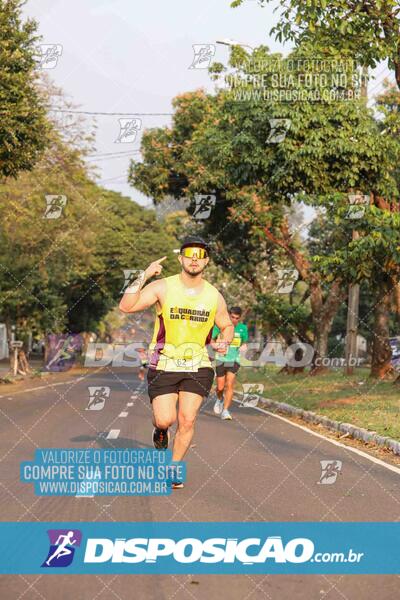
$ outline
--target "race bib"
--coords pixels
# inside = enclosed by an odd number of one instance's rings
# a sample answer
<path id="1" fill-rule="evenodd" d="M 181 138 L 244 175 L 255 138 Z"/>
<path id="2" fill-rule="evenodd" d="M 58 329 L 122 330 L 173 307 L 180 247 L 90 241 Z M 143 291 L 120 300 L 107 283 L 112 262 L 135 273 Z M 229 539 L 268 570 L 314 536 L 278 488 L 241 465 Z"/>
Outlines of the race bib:
<path id="1" fill-rule="evenodd" d="M 197 372 L 198 368 L 197 363 L 195 366 L 193 359 L 177 358 L 175 360 L 175 365 L 176 363 L 177 370 L 182 371 Z"/>
<path id="2" fill-rule="evenodd" d="M 198 358 L 195 360 L 192 358 L 168 358 L 160 362 L 158 367 L 166 371 L 181 372 L 197 372 L 199 367 L 200 362 Z"/>
<path id="3" fill-rule="evenodd" d="M 235 334 L 235 335 L 231 343 L 231 347 L 240 347 L 241 343 L 241 339 L 240 335 Z"/>

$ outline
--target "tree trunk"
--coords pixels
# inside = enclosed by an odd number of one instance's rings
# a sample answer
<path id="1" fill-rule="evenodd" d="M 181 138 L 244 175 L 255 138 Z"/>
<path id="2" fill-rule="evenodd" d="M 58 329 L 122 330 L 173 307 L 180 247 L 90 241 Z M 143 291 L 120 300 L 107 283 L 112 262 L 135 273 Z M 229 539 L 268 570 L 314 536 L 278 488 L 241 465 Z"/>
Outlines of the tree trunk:
<path id="1" fill-rule="evenodd" d="M 11 347 L 11 321 L 9 317 L 5 317 L 6 332 L 7 340 L 9 357 L 10 371 L 10 373 L 12 373 L 14 368 L 14 351 Z"/>
<path id="2" fill-rule="evenodd" d="M 281 374 L 286 374 L 295 375 L 300 374 L 305 372 L 305 366 L 298 366 L 286 364 L 279 372 Z M 297 362 L 301 362 L 304 356 L 304 352 L 303 348 L 299 347 L 294 351 L 293 360 Z M 286 338 L 285 341 L 288 347 L 293 344 L 302 343 L 302 341 L 292 338 Z"/>
<path id="3" fill-rule="evenodd" d="M 399 325 L 400 323 L 400 283 L 395 281 L 392 283 L 394 284 L 393 291 L 393 302 L 394 304 L 393 309 L 396 315 L 397 319 L 397 325 Z"/>
<path id="4" fill-rule="evenodd" d="M 316 333 L 315 344 L 315 355 L 321 358 L 327 357 L 328 352 L 328 338 L 329 332 L 331 328 L 331 324 L 332 323 L 328 322 L 319 323 L 319 328 Z"/>
<path id="5" fill-rule="evenodd" d="M 319 319 L 317 326 L 315 327 L 316 331 L 315 339 L 314 344 L 314 353 L 310 373 L 310 375 L 315 375 L 323 373 L 328 371 L 327 365 L 321 364 L 321 361 L 327 357 L 328 353 L 328 339 L 329 333 L 333 322 L 322 322 Z"/>
<path id="6" fill-rule="evenodd" d="M 397 57 L 395 61 L 394 60 L 395 73 L 395 77 L 398 88 L 400 91 L 400 44 L 399 42 L 397 53 Z"/>
<path id="7" fill-rule="evenodd" d="M 25 375 L 29 373 L 32 373 L 32 369 L 27 358 L 25 351 L 21 348 L 18 352 L 18 372 L 23 375 Z"/>
<path id="8" fill-rule="evenodd" d="M 370 377 L 382 379 L 388 374 L 394 371 L 391 362 L 392 354 L 389 341 L 389 320 L 392 290 L 387 282 L 384 282 L 378 294 L 378 298 L 375 306 L 374 315 L 374 325 L 373 332 L 374 336 L 372 348 L 372 360 Z"/>
<path id="9" fill-rule="evenodd" d="M 315 332 L 314 349 L 314 354 L 310 374 L 314 375 L 328 370 L 321 362 L 328 354 L 328 337 L 331 330 L 334 318 L 340 305 L 344 301 L 346 290 L 339 280 L 334 281 L 331 286 L 325 301 L 322 300 L 322 291 L 319 279 L 317 283 L 312 284 L 310 297 L 312 312 L 312 318 Z"/>
<path id="10" fill-rule="evenodd" d="M 264 229 L 267 239 L 284 250 L 293 263 L 302 280 L 308 284 L 310 291 L 309 295 L 311 307 L 315 339 L 314 346 L 315 351 L 311 368 L 311 374 L 325 370 L 323 366 L 317 366 L 315 362 L 317 358 L 322 359 L 327 356 L 328 337 L 335 316 L 341 303 L 344 301 L 346 292 L 342 282 L 339 278 L 333 281 L 325 298 L 323 289 L 321 279 L 318 273 L 313 272 L 308 258 L 301 252 L 293 246 L 289 226 L 286 219 L 281 225 L 281 237 L 277 237 L 267 228 Z"/>
<path id="11" fill-rule="evenodd" d="M 47 365 L 49 358 L 50 349 L 50 345 L 49 334 L 45 333 L 44 338 L 44 355 L 43 359 L 44 363 L 44 366 Z"/>

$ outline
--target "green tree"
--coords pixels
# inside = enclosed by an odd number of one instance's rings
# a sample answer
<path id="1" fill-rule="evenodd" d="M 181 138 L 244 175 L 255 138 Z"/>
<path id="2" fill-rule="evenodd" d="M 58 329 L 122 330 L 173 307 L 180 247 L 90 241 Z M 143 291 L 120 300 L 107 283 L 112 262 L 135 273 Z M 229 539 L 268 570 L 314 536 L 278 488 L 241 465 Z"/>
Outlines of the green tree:
<path id="1" fill-rule="evenodd" d="M 278 24 L 271 32 L 276 34 L 278 41 L 293 41 L 299 45 L 311 42 L 313 46 L 329 50 L 329 52 L 341 54 L 345 52 L 361 66 L 374 67 L 383 60 L 388 60 L 389 67 L 393 69 L 397 84 L 400 90 L 400 9 L 398 0 L 312 0 L 279 0 L 281 15 Z M 239 6 L 245 0 L 234 0 L 230 5 L 234 7 Z M 265 6 L 272 0 L 261 0 Z"/>
<path id="2" fill-rule="evenodd" d="M 257 266 L 261 265 L 266 275 L 274 263 L 274 252 L 283 252 L 308 287 L 316 352 L 322 357 L 326 355 L 328 334 L 338 307 L 345 297 L 345 289 L 341 278 L 326 280 L 288 220 L 287 210 L 296 198 L 315 206 L 330 206 L 338 197 L 343 203 L 352 189 L 375 189 L 377 195 L 387 193 L 393 180 L 386 181 L 382 174 L 387 163 L 385 139 L 381 136 L 371 113 L 362 101 L 339 102 L 334 99 L 321 103 L 310 102 L 286 103 L 272 98 L 268 101 L 255 89 L 251 63 L 267 64 L 274 60 L 282 70 L 288 60 L 312 57 L 309 49 L 299 49 L 286 60 L 262 47 L 255 50 L 250 59 L 240 47 L 233 50 L 228 74 L 233 85 L 230 91 L 220 91 L 213 96 L 197 91 L 174 99 L 175 114 L 172 128 L 147 131 L 143 143 L 143 163 L 132 163 L 130 179 L 134 185 L 160 202 L 167 193 L 192 198 L 195 193 L 216 193 L 216 206 L 203 230 L 214 243 L 217 261 L 250 283 L 256 292 L 262 292 Z M 268 144 L 271 128 L 271 119 L 290 119 L 290 131 L 280 144 Z M 272 73 L 265 70 L 263 82 L 271 83 Z M 304 86 L 299 77 L 295 84 L 298 92 L 303 92 Z M 223 74 L 224 66 L 217 66 L 217 76 Z"/>
<path id="3" fill-rule="evenodd" d="M 382 379 L 387 374 L 392 372 L 389 336 L 395 325 L 391 312 L 394 303 L 398 314 L 399 310 L 400 252 L 400 185 L 399 172 L 400 146 L 397 133 L 400 127 L 400 93 L 389 86 L 378 100 L 378 106 L 382 114 L 376 126 L 385 149 L 385 157 L 382 162 L 381 177 L 371 193 L 370 204 L 363 208 L 359 219 L 353 221 L 343 218 L 348 207 L 333 206 L 330 218 L 341 226 L 344 235 L 348 236 L 349 242 L 344 248 L 338 249 L 328 257 L 320 254 L 314 258 L 329 274 L 336 273 L 349 282 L 354 281 L 367 284 L 373 299 L 373 316 L 372 363 L 371 376 Z M 358 235 L 353 239 L 351 233 L 352 228 L 357 228 Z"/>
<path id="4" fill-rule="evenodd" d="M 22 23 L 21 7 L 25 3 L 21 0 L 0 0 L 0 178 L 9 177 L 14 177 L 21 171 L 31 169 L 42 153 L 46 145 L 49 126 L 46 116 L 45 100 L 38 87 L 35 54 L 35 46 L 39 39 L 36 34 L 37 26 L 36 22 L 30 19 Z"/>
<path id="5" fill-rule="evenodd" d="M 92 252 L 92 260 L 89 271 L 83 277 L 75 278 L 74 285 L 66 291 L 67 305 L 74 307 L 69 313 L 68 323 L 70 328 L 76 331 L 96 331 L 100 320 L 119 302 L 125 281 L 124 270 L 144 270 L 150 262 L 167 254 L 167 259 L 164 264 L 163 275 L 167 276 L 177 273 L 178 263 L 173 250 L 179 244 L 174 236 L 164 230 L 163 224 L 157 221 L 154 210 L 145 209 L 136 203 L 116 192 L 101 189 L 94 185 L 92 194 L 97 215 L 92 229 L 93 239 L 91 246 Z"/>
<path id="6" fill-rule="evenodd" d="M 170 259 L 164 268 L 167 275 L 176 272 L 175 257 L 172 252 L 177 243 L 173 236 L 164 231 L 163 225 L 156 220 L 154 211 L 145 209 L 117 193 L 106 190 L 94 183 L 83 159 L 82 150 L 66 142 L 54 128 L 51 132 L 51 144 L 31 171 L 22 172 L 16 179 L 10 178 L 0 186 L 2 201 L 0 205 L 0 250 L 2 257 L 0 268 L 0 320 L 7 323 L 9 335 L 11 324 L 16 324 L 18 338 L 31 331 L 38 336 L 48 332 L 71 333 L 94 331 L 105 314 L 118 303 L 124 282 L 124 269 L 143 269 L 156 258 L 168 253 Z"/>

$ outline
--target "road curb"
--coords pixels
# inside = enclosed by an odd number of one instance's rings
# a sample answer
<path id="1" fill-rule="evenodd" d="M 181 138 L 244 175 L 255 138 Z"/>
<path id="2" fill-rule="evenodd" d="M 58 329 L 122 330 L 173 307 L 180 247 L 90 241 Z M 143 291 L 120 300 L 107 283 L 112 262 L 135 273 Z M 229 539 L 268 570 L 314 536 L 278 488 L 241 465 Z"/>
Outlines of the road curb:
<path id="1" fill-rule="evenodd" d="M 334 432 L 346 434 L 351 437 L 369 444 L 374 444 L 380 447 L 384 447 L 389 449 L 395 454 L 400 456 L 400 442 L 388 437 L 382 436 L 372 431 L 358 427 L 350 423 L 340 422 L 318 414 L 314 412 L 295 407 L 289 404 L 282 402 L 278 402 L 252 393 L 252 397 L 257 397 L 258 403 L 263 408 L 267 408 L 274 412 L 279 412 L 300 418 L 304 421 L 320 425 Z"/>

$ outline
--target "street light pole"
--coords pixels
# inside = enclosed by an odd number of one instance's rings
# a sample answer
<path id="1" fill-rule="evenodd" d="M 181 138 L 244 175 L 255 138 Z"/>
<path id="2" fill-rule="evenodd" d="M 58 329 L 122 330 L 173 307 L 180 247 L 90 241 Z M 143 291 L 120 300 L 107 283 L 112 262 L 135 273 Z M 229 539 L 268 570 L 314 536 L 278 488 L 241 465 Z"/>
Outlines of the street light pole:
<path id="1" fill-rule="evenodd" d="M 246 48 L 249 48 L 253 52 L 253 48 L 247 44 L 242 43 L 237 41 L 228 39 L 229 38 L 225 38 L 223 39 L 216 40 L 216 43 L 221 45 L 225 45 L 230 47 L 234 46 L 238 46 Z"/>

